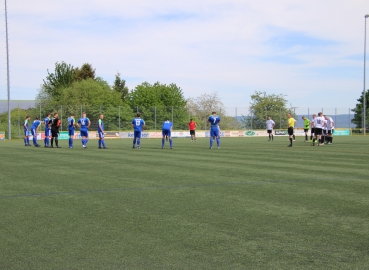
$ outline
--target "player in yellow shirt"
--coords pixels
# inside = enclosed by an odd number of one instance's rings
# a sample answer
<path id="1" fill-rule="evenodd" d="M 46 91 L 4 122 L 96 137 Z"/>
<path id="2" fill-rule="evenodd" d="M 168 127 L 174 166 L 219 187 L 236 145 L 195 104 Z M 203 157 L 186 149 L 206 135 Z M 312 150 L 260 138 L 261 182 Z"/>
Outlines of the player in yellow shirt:
<path id="1" fill-rule="evenodd" d="M 308 132 L 310 128 L 310 120 L 308 119 L 304 116 L 302 116 L 302 120 L 304 121 L 304 125 L 305 141 L 303 142 L 308 142 Z"/>
<path id="2" fill-rule="evenodd" d="M 290 144 L 289 143 L 288 147 L 292 147 L 293 138 L 294 132 L 294 128 L 296 121 L 294 118 L 293 119 L 290 113 L 287 114 L 288 122 L 288 132 Z"/>

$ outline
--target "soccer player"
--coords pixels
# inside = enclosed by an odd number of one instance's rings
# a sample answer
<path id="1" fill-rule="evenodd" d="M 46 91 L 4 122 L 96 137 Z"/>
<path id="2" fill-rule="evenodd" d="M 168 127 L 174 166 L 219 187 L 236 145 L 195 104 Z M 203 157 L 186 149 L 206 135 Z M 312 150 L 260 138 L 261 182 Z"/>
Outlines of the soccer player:
<path id="1" fill-rule="evenodd" d="M 269 139 L 268 141 L 274 140 L 273 133 L 273 129 L 275 125 L 275 123 L 271 118 L 271 116 L 268 116 L 268 120 L 266 121 L 267 133 L 268 133 Z"/>
<path id="2" fill-rule="evenodd" d="M 220 147 L 220 129 L 219 127 L 220 117 L 216 115 L 216 112 L 212 112 L 212 115 L 208 118 L 208 122 L 209 122 L 211 126 L 210 131 L 210 145 L 209 149 L 212 149 L 212 147 L 214 139 L 216 139 L 218 150 Z"/>
<path id="3" fill-rule="evenodd" d="M 68 121 L 68 127 L 69 143 L 69 148 L 73 148 L 73 142 L 75 131 L 75 114 L 71 114 L 67 121 Z"/>
<path id="4" fill-rule="evenodd" d="M 54 113 L 54 117 L 50 120 L 51 130 L 51 136 L 52 134 L 51 142 L 51 146 L 53 149 L 53 145 L 55 139 L 56 148 L 60 148 L 58 144 L 58 140 L 59 130 L 61 122 L 58 117 L 58 113 Z"/>
<path id="5" fill-rule="evenodd" d="M 326 115 L 323 115 L 324 122 L 323 120 L 322 134 L 320 142 L 322 144 L 324 144 L 326 140 L 327 134 L 327 127 L 326 123 L 327 125 Z"/>
<path id="6" fill-rule="evenodd" d="M 100 114 L 98 122 L 98 133 L 99 137 L 98 146 L 99 149 L 107 149 L 107 148 L 104 141 L 104 125 L 103 121 L 104 115 L 102 114 Z"/>
<path id="7" fill-rule="evenodd" d="M 37 135 L 38 129 L 41 124 L 41 122 L 37 116 L 36 118 L 33 122 L 31 129 L 32 134 L 33 138 L 33 145 L 36 147 L 40 147 L 40 146 L 37 142 Z"/>
<path id="8" fill-rule="evenodd" d="M 195 142 L 197 141 L 196 138 L 195 130 L 197 126 L 197 123 L 192 120 L 194 119 L 190 119 L 190 122 L 188 124 L 190 130 L 191 142 L 194 140 Z"/>
<path id="9" fill-rule="evenodd" d="M 50 113 L 47 113 L 47 117 L 43 119 L 43 125 L 45 126 L 45 130 L 44 135 L 45 135 L 44 142 L 44 147 L 49 147 L 50 143 L 51 133 L 50 125 L 49 125 L 51 118 L 50 119 L 51 115 Z"/>
<path id="10" fill-rule="evenodd" d="M 315 144 L 315 142 L 318 138 L 318 146 L 322 145 L 320 144 L 322 132 L 322 130 L 324 123 L 324 119 L 321 112 L 319 112 L 318 115 L 318 117 L 314 118 L 313 122 L 314 130 L 315 133 L 314 134 L 313 142 L 312 142 L 311 146 L 314 146 Z"/>
<path id="11" fill-rule="evenodd" d="M 165 137 L 169 137 L 170 149 L 172 149 L 172 140 L 171 135 L 173 123 L 167 119 L 164 123 L 163 121 L 162 130 L 162 137 L 163 135 L 162 142 L 162 149 L 164 149 L 165 139 Z"/>
<path id="12" fill-rule="evenodd" d="M 326 121 L 327 133 L 326 142 L 327 140 L 326 144 L 332 144 L 332 136 L 333 132 L 334 122 L 332 118 L 328 116 L 325 116 Z"/>
<path id="13" fill-rule="evenodd" d="M 77 124 L 80 129 L 80 135 L 82 138 L 82 146 L 83 148 L 87 148 L 88 138 L 88 130 L 90 126 L 91 122 L 90 121 L 86 116 L 86 114 L 84 111 L 82 114 L 82 117 L 79 119 Z"/>
<path id="14" fill-rule="evenodd" d="M 288 147 L 292 147 L 292 143 L 294 134 L 294 128 L 296 120 L 293 118 L 292 117 L 290 113 L 287 114 L 288 122 L 288 132 L 290 144 L 289 143 Z"/>
<path id="15" fill-rule="evenodd" d="M 24 140 L 25 146 L 31 146 L 29 140 L 29 123 L 28 125 L 30 118 L 30 116 L 26 116 L 26 118 L 23 125 L 24 129 Z"/>
<path id="16" fill-rule="evenodd" d="M 316 114 L 313 114 L 312 116 L 312 120 L 310 121 L 311 133 L 310 138 L 310 140 L 311 142 L 315 133 L 314 120 L 316 118 Z"/>
<path id="17" fill-rule="evenodd" d="M 132 120 L 131 124 L 134 129 L 134 133 L 133 146 L 132 148 L 135 148 L 140 149 L 140 140 L 142 131 L 144 130 L 145 124 L 144 120 L 140 118 L 141 115 L 138 111 L 137 116 L 137 117 Z M 136 144 L 137 142 L 137 146 Z"/>
<path id="18" fill-rule="evenodd" d="M 308 140 L 308 132 L 310 128 L 310 120 L 308 119 L 304 116 L 302 116 L 302 120 L 304 121 L 304 127 L 305 137 L 305 141 L 303 142 L 307 142 Z"/>

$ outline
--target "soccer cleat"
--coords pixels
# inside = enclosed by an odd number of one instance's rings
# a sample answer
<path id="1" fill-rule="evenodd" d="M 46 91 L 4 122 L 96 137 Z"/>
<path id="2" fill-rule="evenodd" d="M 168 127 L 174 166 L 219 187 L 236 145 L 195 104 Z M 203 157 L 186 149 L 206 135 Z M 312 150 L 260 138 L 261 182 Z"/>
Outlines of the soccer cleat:
<path id="1" fill-rule="evenodd" d="M 138 149 L 140 149 L 140 146 L 135 147 Z"/>
<path id="2" fill-rule="evenodd" d="M 82 145 L 83 148 L 87 148 L 86 145 Z"/>
<path id="3" fill-rule="evenodd" d="M 133 149 L 136 148 L 133 144 L 132 150 Z"/>
<path id="4" fill-rule="evenodd" d="M 164 147 L 161 148 L 164 149 Z"/>
<path id="5" fill-rule="evenodd" d="M 36 147 L 40 147 L 40 145 L 33 145 Z"/>
<path id="6" fill-rule="evenodd" d="M 98 147 L 98 149 L 102 149 L 102 147 Z"/>
<path id="7" fill-rule="evenodd" d="M 216 147 L 219 149 L 220 149 L 220 147 Z"/>
<path id="8" fill-rule="evenodd" d="M 169 148 L 172 149 L 172 147 Z"/>
<path id="9" fill-rule="evenodd" d="M 209 147 L 209 149 L 212 149 L 212 147 Z"/>
<path id="10" fill-rule="evenodd" d="M 74 147 L 69 147 L 71 149 Z"/>

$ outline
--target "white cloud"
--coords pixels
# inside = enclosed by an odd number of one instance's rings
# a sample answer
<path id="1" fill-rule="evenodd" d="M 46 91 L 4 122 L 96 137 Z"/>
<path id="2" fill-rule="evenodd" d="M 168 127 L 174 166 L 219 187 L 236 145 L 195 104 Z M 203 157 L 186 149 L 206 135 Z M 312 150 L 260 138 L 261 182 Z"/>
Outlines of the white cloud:
<path id="1" fill-rule="evenodd" d="M 58 1 L 34 0 L 31 5 L 25 5 L 23 1 L 15 0 L 8 3 L 9 19 L 12 98 L 33 98 L 48 69 L 53 69 L 55 62 L 62 61 L 78 66 L 86 62 L 92 63 L 98 74 L 112 83 L 115 73 L 120 72 L 131 88 L 146 80 L 150 82 L 175 83 L 183 89 L 186 97 L 195 96 L 205 92 L 217 91 L 228 106 L 247 106 L 252 92 L 256 90 L 286 94 L 292 103 L 300 103 L 302 96 L 307 103 L 336 107 L 355 103 L 362 88 L 362 61 L 350 56 L 363 54 L 363 34 L 365 9 L 369 14 L 369 4 L 365 1 L 354 0 L 300 1 L 293 0 L 265 1 L 224 0 L 180 1 L 100 1 L 70 0 Z M 317 42 L 313 45 L 285 47 L 275 45 L 272 41 L 280 37 L 290 35 L 304 36 Z M 340 99 L 332 99 L 332 104 L 315 98 L 321 92 L 331 92 Z M 0 68 L 1 88 L 5 89 L 5 65 Z M 0 99 L 6 99 L 6 94 L 1 90 Z M 1 45 L 5 46 L 5 40 L 1 39 Z M 27 88 L 32 93 L 23 93 Z M 0 35 L 5 36 L 3 29 Z M 313 70 L 321 70 L 322 74 Z M 351 76 L 341 76 L 347 73 Z"/>

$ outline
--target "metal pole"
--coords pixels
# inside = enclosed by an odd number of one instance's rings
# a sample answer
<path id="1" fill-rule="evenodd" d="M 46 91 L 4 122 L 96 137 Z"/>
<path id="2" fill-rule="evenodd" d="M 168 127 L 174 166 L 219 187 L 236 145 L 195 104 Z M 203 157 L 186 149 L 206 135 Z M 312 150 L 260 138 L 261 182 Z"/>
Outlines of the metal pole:
<path id="1" fill-rule="evenodd" d="M 364 131 L 364 135 L 366 135 L 366 85 L 365 87 L 366 81 L 366 20 L 369 16 L 369 14 L 368 14 L 366 15 L 365 16 L 364 36 L 364 72 L 363 89 L 363 96 L 364 118 L 363 116 L 364 123 L 363 127 Z"/>
<path id="2" fill-rule="evenodd" d="M 61 107 L 61 111 L 60 124 L 60 131 L 62 131 L 62 120 L 63 116 L 62 109 L 62 104 Z"/>
<path id="3" fill-rule="evenodd" d="M 281 111 L 281 107 L 280 110 L 280 129 L 282 129 L 281 126 L 282 122 Z"/>
<path id="4" fill-rule="evenodd" d="M 120 106 L 118 106 L 118 117 L 119 121 L 118 126 L 119 131 L 120 131 L 121 125 L 120 121 L 121 123 L 120 116 Z"/>
<path id="5" fill-rule="evenodd" d="M 172 124 L 173 122 L 173 118 L 174 120 L 173 115 L 173 105 L 172 108 Z"/>
<path id="6" fill-rule="evenodd" d="M 8 140 L 11 140 L 11 121 L 10 102 L 10 85 L 9 66 L 9 53 L 8 34 L 8 28 L 7 9 L 7 1 L 5 0 L 5 18 L 6 36 L 6 47 L 7 65 L 7 85 L 8 109 Z"/>
<path id="7" fill-rule="evenodd" d="M 20 139 L 21 138 L 20 133 L 20 103 L 18 103 L 18 139 Z"/>
<path id="8" fill-rule="evenodd" d="M 156 106 L 154 106 L 154 113 L 155 121 L 154 126 L 155 124 L 154 129 L 156 132 Z"/>

